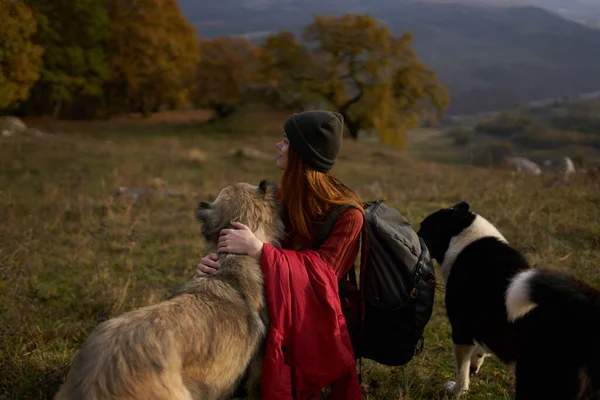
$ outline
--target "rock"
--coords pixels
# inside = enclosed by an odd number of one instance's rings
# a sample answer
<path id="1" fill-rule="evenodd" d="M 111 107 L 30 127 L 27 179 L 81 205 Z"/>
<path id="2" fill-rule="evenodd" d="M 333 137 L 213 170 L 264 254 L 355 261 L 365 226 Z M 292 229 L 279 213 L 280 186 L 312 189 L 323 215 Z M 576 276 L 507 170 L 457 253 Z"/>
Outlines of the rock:
<path id="1" fill-rule="evenodd" d="M 149 187 L 156 188 L 163 188 L 167 186 L 168 184 L 168 182 L 162 178 L 158 177 L 156 177 L 151 179 L 150 179 L 147 184 Z"/>
<path id="2" fill-rule="evenodd" d="M 193 148 L 189 150 L 188 149 L 187 156 L 188 160 L 198 163 L 204 163 L 207 159 L 207 155 L 199 149 Z"/>
<path id="3" fill-rule="evenodd" d="M 4 137 L 12 136 L 16 134 L 24 133 L 27 131 L 27 127 L 24 122 L 20 119 L 16 117 L 10 116 L 0 117 L 0 131 Z"/>
<path id="4" fill-rule="evenodd" d="M 247 147 L 242 148 L 233 149 L 227 154 L 230 156 L 252 159 L 274 159 L 275 157 L 255 149 Z"/>
<path id="5" fill-rule="evenodd" d="M 115 191 L 113 195 L 113 199 L 117 198 L 130 199 L 137 203 L 149 201 L 154 200 L 160 197 L 166 197 L 167 195 L 166 191 L 159 189 L 146 185 L 142 186 L 136 187 L 131 187 L 121 186 Z"/>
<path id="6" fill-rule="evenodd" d="M 507 164 L 515 168 L 517 172 L 529 173 L 532 174 L 537 175 L 541 174 L 541 170 L 539 166 L 534 162 L 524 157 L 508 157 L 504 160 Z"/>
<path id="7" fill-rule="evenodd" d="M 39 130 L 30 128 L 26 130 L 27 135 L 39 138 L 46 136 L 46 134 Z"/>
<path id="8" fill-rule="evenodd" d="M 114 198 L 127 198 L 132 199 L 137 202 L 142 200 L 144 198 L 154 195 L 155 189 L 148 187 L 137 187 L 129 188 L 125 186 L 122 186 L 117 189 L 113 195 Z"/>
<path id="9" fill-rule="evenodd" d="M 568 157 L 564 157 L 563 160 L 564 160 L 563 171 L 565 175 L 567 175 L 575 173 L 576 171 L 573 161 Z"/>
<path id="10" fill-rule="evenodd" d="M 573 161 L 568 157 L 563 157 L 563 163 L 558 165 L 558 169 L 554 177 L 545 183 L 546 187 L 554 186 L 555 185 L 568 183 L 571 175 L 577 173 Z"/>
<path id="11" fill-rule="evenodd" d="M 19 134 L 25 136 L 39 138 L 47 136 L 45 133 L 37 129 L 32 128 L 28 128 L 22 120 L 16 117 L 8 116 L 0 117 L 0 132 L 3 137 L 8 137 L 13 136 Z"/>
<path id="12" fill-rule="evenodd" d="M 160 177 L 156 177 L 147 181 L 147 183 L 141 186 L 133 187 L 121 186 L 115 190 L 112 196 L 113 199 L 119 198 L 126 199 L 130 199 L 137 203 L 145 201 L 149 201 L 161 199 L 165 199 L 169 197 L 183 197 L 186 195 L 181 191 L 172 189 L 168 187 L 168 182 Z"/>

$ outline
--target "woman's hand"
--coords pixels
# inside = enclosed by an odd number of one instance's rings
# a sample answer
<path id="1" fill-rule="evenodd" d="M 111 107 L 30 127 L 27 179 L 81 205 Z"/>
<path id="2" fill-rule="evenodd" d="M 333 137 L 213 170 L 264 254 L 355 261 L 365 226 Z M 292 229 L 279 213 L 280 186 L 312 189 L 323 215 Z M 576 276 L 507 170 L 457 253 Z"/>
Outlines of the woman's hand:
<path id="1" fill-rule="evenodd" d="M 220 267 L 218 260 L 218 254 L 212 253 L 202 258 L 196 269 L 195 273 L 194 278 L 206 276 L 211 275 L 217 272 Z"/>
<path id="2" fill-rule="evenodd" d="M 256 237 L 252 231 L 245 225 L 241 223 L 232 221 L 231 224 L 235 229 L 221 229 L 220 236 L 218 243 L 218 252 L 223 252 L 239 254 L 246 254 L 254 258 L 255 260 L 260 261 L 263 245 L 264 243 Z"/>

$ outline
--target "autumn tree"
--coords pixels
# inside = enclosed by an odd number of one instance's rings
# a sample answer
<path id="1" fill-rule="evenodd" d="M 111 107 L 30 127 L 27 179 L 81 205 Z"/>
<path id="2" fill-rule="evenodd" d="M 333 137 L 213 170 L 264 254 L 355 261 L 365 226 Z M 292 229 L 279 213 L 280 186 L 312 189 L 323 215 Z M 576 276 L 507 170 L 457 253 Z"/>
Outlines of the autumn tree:
<path id="1" fill-rule="evenodd" d="M 261 72 L 266 81 L 283 89 L 281 90 L 302 92 L 305 85 L 306 77 L 310 75 L 311 69 L 315 61 L 312 53 L 303 45 L 297 41 L 295 35 L 290 31 L 285 30 L 272 34 L 266 37 L 262 45 L 262 49 L 260 61 L 261 65 Z"/>
<path id="2" fill-rule="evenodd" d="M 261 46 L 262 50 L 260 61 L 261 65 L 260 70 L 265 83 L 269 87 L 271 95 L 270 103 L 274 103 L 280 107 L 295 108 L 304 108 L 308 104 L 318 101 L 319 96 L 309 89 L 312 85 L 310 79 L 315 73 L 315 68 L 318 64 L 315 55 L 304 45 L 298 42 L 293 32 L 284 30 L 267 36 Z"/>
<path id="3" fill-rule="evenodd" d="M 412 35 L 404 34 L 400 41 L 400 48 L 403 49 L 404 59 L 400 67 L 394 70 L 392 81 L 391 101 L 379 111 L 388 114 L 382 118 L 376 119 L 374 125 L 379 130 L 383 142 L 401 148 L 405 148 L 404 133 L 406 129 L 413 128 L 423 121 L 434 122 L 442 116 L 450 101 L 448 89 L 438 81 L 437 74 L 418 59 L 415 52 L 410 46 L 412 39 Z"/>
<path id="4" fill-rule="evenodd" d="M 0 0 L 0 109 L 9 109 L 15 107 L 17 103 L 27 99 L 31 88 L 39 78 L 39 70 L 43 51 L 41 47 L 33 43 L 32 39 L 36 32 L 37 26 L 36 21 L 29 7 L 22 1 Z"/>
<path id="5" fill-rule="evenodd" d="M 313 56 L 310 65 L 306 66 L 303 80 L 308 83 L 309 90 L 319 95 L 344 116 L 351 137 L 357 138 L 361 129 L 376 128 L 385 142 L 401 146 L 405 129 L 414 126 L 424 118 L 442 114 L 448 104 L 448 93 L 442 84 L 438 82 L 436 74 L 419 61 L 411 45 L 412 37 L 407 33 L 398 38 L 391 34 L 389 30 L 370 16 L 348 14 L 341 17 L 328 17 L 316 16 L 314 22 L 304 29 L 303 38 Z"/>
<path id="6" fill-rule="evenodd" d="M 110 76 L 106 90 L 107 105 L 111 111 L 123 110 L 127 112 L 140 112 L 146 115 L 156 110 L 162 105 L 174 107 L 187 104 L 199 59 L 195 29 L 184 19 L 176 0 L 101 0 L 108 11 L 110 22 L 110 28 L 106 48 Z"/>
<path id="7" fill-rule="evenodd" d="M 220 38 L 202 40 L 199 45 L 201 60 L 198 67 L 194 100 L 195 104 L 202 107 L 207 107 L 213 110 L 217 119 L 227 116 L 237 109 L 244 96 L 244 92 L 250 85 L 257 84 L 263 80 L 259 63 L 261 49 L 256 45 L 241 37 L 218 37 Z"/>
<path id="8" fill-rule="evenodd" d="M 108 28 L 108 16 L 99 0 L 25 0 L 31 7 L 38 21 L 38 33 L 35 41 L 45 49 L 40 79 L 32 91 L 32 95 L 26 107 L 27 112 L 39 114 L 78 116 L 82 106 L 102 97 L 104 81 L 107 77 L 103 45 Z M 78 107 L 79 111 L 73 109 Z"/>

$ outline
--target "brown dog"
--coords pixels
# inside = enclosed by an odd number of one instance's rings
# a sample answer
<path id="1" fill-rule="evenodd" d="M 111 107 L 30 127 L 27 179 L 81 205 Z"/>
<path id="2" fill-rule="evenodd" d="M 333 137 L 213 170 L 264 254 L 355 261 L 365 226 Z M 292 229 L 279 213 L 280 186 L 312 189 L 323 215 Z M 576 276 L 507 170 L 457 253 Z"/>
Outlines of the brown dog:
<path id="1" fill-rule="evenodd" d="M 170 300 L 129 312 L 101 324 L 91 333 L 75 357 L 66 381 L 56 396 L 56 400 L 101 400 L 224 399 L 231 395 L 248 368 L 247 390 L 251 398 L 260 398 L 259 382 L 262 364 L 262 348 L 268 327 L 268 314 L 265 301 L 261 268 L 255 260 L 246 255 L 220 254 L 221 267 L 215 275 L 197 278 L 178 288 Z M 222 228 L 228 227 L 231 220 L 242 222 L 251 228 L 261 240 L 278 246 L 283 233 L 283 225 L 280 218 L 280 204 L 275 195 L 276 187 L 263 180 L 258 187 L 245 183 L 240 183 L 225 187 L 213 203 L 200 203 L 196 216 L 202 223 L 202 232 L 208 243 L 215 247 Z"/>

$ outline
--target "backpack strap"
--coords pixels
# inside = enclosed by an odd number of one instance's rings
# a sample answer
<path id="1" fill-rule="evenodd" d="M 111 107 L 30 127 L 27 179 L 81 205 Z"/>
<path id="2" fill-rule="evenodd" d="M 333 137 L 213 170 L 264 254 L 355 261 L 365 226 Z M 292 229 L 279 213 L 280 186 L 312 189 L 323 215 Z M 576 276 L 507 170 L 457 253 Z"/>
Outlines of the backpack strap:
<path id="1" fill-rule="evenodd" d="M 364 285 L 367 266 L 368 256 L 370 248 L 368 223 L 367 222 L 368 215 L 365 212 L 361 234 L 361 253 L 359 270 L 360 276 L 360 282 L 358 286 L 360 294 L 360 317 L 361 327 L 360 329 L 361 335 L 364 328 L 365 310 L 365 292 L 363 289 Z M 356 268 L 352 268 L 353 274 L 355 269 Z M 356 277 L 353 278 L 356 280 Z"/>
<path id="2" fill-rule="evenodd" d="M 326 214 L 323 223 L 315 236 L 313 247 L 314 250 L 318 249 L 328 238 L 339 216 L 347 209 L 352 207 L 357 208 L 355 205 L 349 204 L 340 205 L 332 207 Z M 360 283 L 357 282 L 355 268 L 351 268 L 349 274 L 352 283 L 358 287 L 362 287 L 364 279 L 369 249 L 369 235 L 367 223 L 367 215 L 365 214 L 363 218 L 363 223 L 361 231 L 361 249 L 360 272 Z M 364 317 L 364 292 L 361 290 L 361 313 Z M 371 203 L 365 203 L 363 210 L 365 210 Z"/>
<path id="3" fill-rule="evenodd" d="M 350 204 L 345 204 L 343 205 L 337 205 L 332 207 L 326 214 L 322 224 L 320 228 L 316 234 L 313 244 L 313 249 L 316 250 L 326 241 L 339 217 L 344 211 L 350 208 L 358 208 L 354 205 Z M 349 272 L 350 281 L 356 286 L 358 286 L 356 276 L 355 268 L 351 268 Z"/>
<path id="4" fill-rule="evenodd" d="M 348 204 L 333 206 L 326 214 L 322 224 L 315 236 L 313 244 L 313 249 L 315 250 L 319 248 L 326 241 L 330 234 L 339 216 L 347 209 L 356 206 Z"/>
<path id="5" fill-rule="evenodd" d="M 350 278 L 355 285 L 359 288 L 360 303 L 359 316 L 360 327 L 359 332 L 359 342 L 362 342 L 362 338 L 364 329 L 365 317 L 366 310 L 365 309 L 365 291 L 363 290 L 369 250 L 369 231 L 367 221 L 366 206 L 365 209 L 365 213 L 363 217 L 363 225 L 361 231 L 361 252 L 359 268 L 360 279 L 360 283 L 357 285 L 355 267 L 351 268 L 351 274 Z M 359 384 L 362 384 L 362 356 L 359 356 L 359 367 L 358 376 Z"/>
<path id="6" fill-rule="evenodd" d="M 359 333 L 361 337 L 364 329 L 365 313 L 365 296 L 363 286 L 369 250 L 369 231 L 367 223 L 367 216 L 365 212 L 363 216 L 363 223 L 360 236 L 361 243 L 360 270 L 360 284 L 357 281 L 355 266 L 353 265 L 347 275 L 351 283 L 359 289 L 360 298 L 359 321 L 360 326 Z M 339 216 L 347 209 L 352 207 L 357 208 L 355 205 L 345 204 L 346 205 L 335 206 L 327 212 L 322 224 L 315 236 L 312 249 L 316 250 L 327 240 Z M 359 362 L 360 370 L 358 375 L 360 384 L 362 381 L 362 357 L 359 356 Z M 342 278 L 339 283 L 341 288 L 345 286 Z M 370 203 L 363 204 L 364 212 Z"/>

